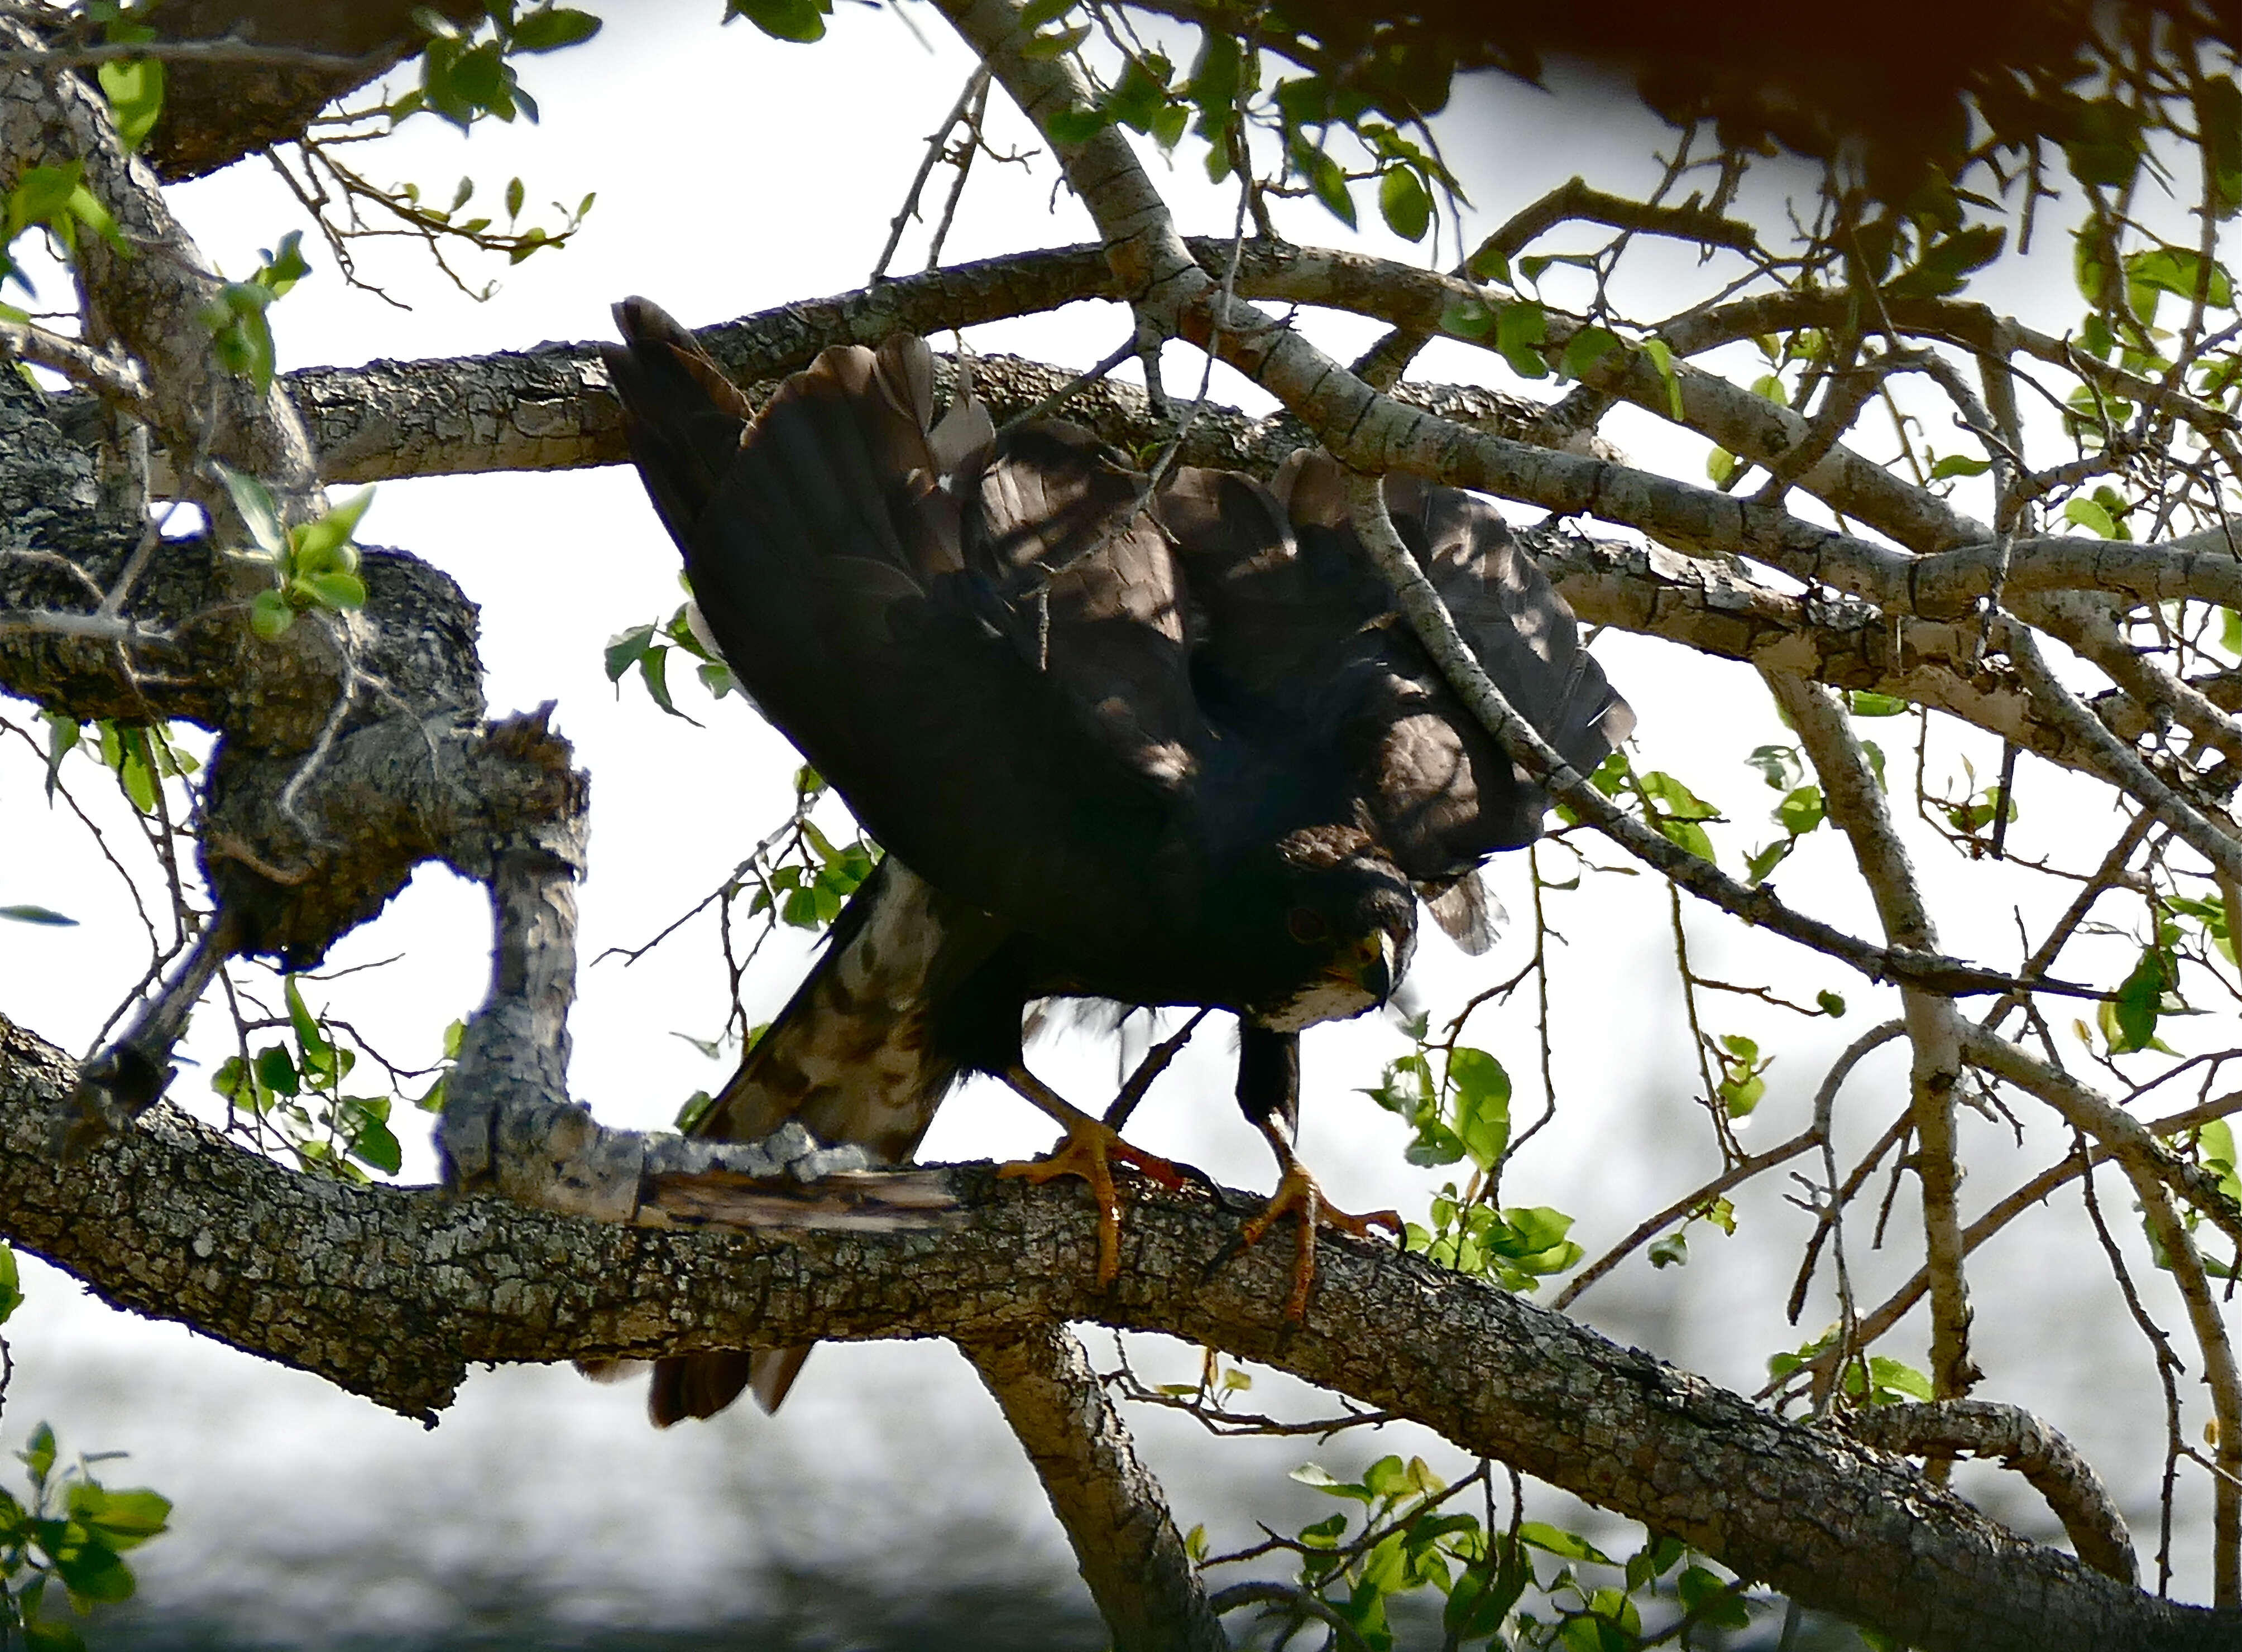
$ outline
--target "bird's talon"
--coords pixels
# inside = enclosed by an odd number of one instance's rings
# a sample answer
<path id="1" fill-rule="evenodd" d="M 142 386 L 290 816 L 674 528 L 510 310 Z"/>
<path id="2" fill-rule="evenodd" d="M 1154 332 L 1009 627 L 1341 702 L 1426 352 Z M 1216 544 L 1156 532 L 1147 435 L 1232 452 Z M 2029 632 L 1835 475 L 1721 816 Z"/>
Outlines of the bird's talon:
<path id="1" fill-rule="evenodd" d="M 1043 1159 L 1007 1162 L 997 1168 L 999 1178 L 1020 1178 L 1037 1186 L 1064 1175 L 1077 1175 L 1088 1182 L 1099 1212 L 1098 1282 L 1101 1289 L 1110 1286 L 1118 1273 L 1120 1201 L 1111 1171 L 1114 1160 L 1129 1167 L 1158 1185 L 1173 1190 L 1185 1185 L 1185 1173 L 1172 1162 L 1133 1147 L 1100 1122 L 1086 1118 L 1078 1125 L 1071 1125 L 1065 1142 Z"/>
<path id="2" fill-rule="evenodd" d="M 1319 1187 L 1306 1171 L 1296 1165 L 1285 1171 L 1277 1189 L 1262 1210 L 1242 1224 L 1240 1238 L 1245 1246 L 1257 1245 L 1281 1217 L 1288 1214 L 1299 1216 L 1292 1285 L 1285 1303 L 1286 1318 L 1296 1324 L 1303 1321 L 1315 1274 L 1315 1229 L 1324 1226 L 1359 1238 L 1369 1238 L 1373 1227 L 1385 1227 L 1398 1236 L 1404 1231 L 1399 1213 L 1389 1210 L 1357 1214 L 1334 1207 L 1326 1200 Z"/>

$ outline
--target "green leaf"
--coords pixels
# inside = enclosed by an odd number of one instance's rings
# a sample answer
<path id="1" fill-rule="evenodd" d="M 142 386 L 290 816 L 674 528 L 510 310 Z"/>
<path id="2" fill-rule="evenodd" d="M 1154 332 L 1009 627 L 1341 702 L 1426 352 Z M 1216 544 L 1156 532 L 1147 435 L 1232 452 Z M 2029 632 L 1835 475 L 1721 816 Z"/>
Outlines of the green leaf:
<path id="1" fill-rule="evenodd" d="M 164 91 L 164 73 L 163 63 L 151 59 L 134 59 L 101 64 L 97 74 L 123 146 L 128 152 L 140 149 L 160 116 Z"/>
<path id="2" fill-rule="evenodd" d="M 1847 1012 L 1847 1002 L 1840 993 L 1824 989 L 1816 993 L 1816 1004 L 1823 1013 L 1834 1019 L 1843 1017 Z"/>
<path id="3" fill-rule="evenodd" d="M 86 1652 L 85 1642 L 74 1627 L 64 1619 L 45 1619 L 24 1623 L 22 1631 L 26 1652 Z"/>
<path id="4" fill-rule="evenodd" d="M 1365 1472 L 1362 1483 L 1377 1497 L 1381 1499 L 1399 1497 L 1409 1492 L 1412 1488 L 1406 1467 L 1400 1455 L 1388 1455 L 1377 1461 Z"/>
<path id="5" fill-rule="evenodd" d="M 127 796 L 142 815 L 155 813 L 158 782 L 149 759 L 145 732 L 130 728 L 120 732 L 121 759 L 117 768 L 118 778 Z"/>
<path id="6" fill-rule="evenodd" d="M 715 1106 L 715 1099 L 706 1089 L 694 1093 L 681 1107 L 675 1118 L 674 1127 L 681 1134 L 691 1134 L 696 1132 Z"/>
<path id="7" fill-rule="evenodd" d="M 45 906 L 31 904 L 17 904 L 0 907 L 0 920 L 47 926 L 77 926 L 78 920 Z"/>
<path id="8" fill-rule="evenodd" d="M 2154 1040 L 2165 993 L 2171 984 L 2169 962 L 2159 949 L 2153 946 L 2144 948 L 2135 966 L 2118 989 L 2110 1010 L 2118 1036 L 2110 1040 L 2112 1053 L 2133 1053 L 2150 1047 Z"/>
<path id="9" fill-rule="evenodd" d="M 1491 1170 L 1501 1157 L 1509 1140 L 1511 1080 L 1500 1063 L 1487 1051 L 1461 1046 L 1450 1053 L 1447 1075 L 1454 1094 L 1454 1134 L 1463 1150 L 1482 1172 Z"/>
<path id="10" fill-rule="evenodd" d="M 302 997 L 295 976 L 284 977 L 284 998 L 292 1029 L 301 1047 L 309 1053 L 323 1055 L 330 1052 L 332 1047 L 322 1033 L 315 1018 L 312 1016 Z"/>
<path id="11" fill-rule="evenodd" d="M 385 1120 L 366 1113 L 359 1115 L 356 1127 L 351 1133 L 349 1150 L 355 1157 L 386 1174 L 395 1175 L 401 1170 L 401 1145 Z"/>
<path id="12" fill-rule="evenodd" d="M 1649 338 L 1642 341 L 1639 347 L 1661 378 L 1667 390 L 1670 416 L 1677 422 L 1685 418 L 1684 404 L 1669 345 L 1663 339 Z"/>
<path id="13" fill-rule="evenodd" d="M 2170 293 L 2191 304 L 2196 298 L 2199 283 L 2205 290 L 2206 303 L 2216 308 L 2232 309 L 2234 297 L 2232 281 L 2224 267 L 2214 262 L 2206 265 L 2199 253 L 2190 248 L 2160 246 L 2131 254 L 2125 261 L 2128 280 L 2137 287 Z"/>
<path id="14" fill-rule="evenodd" d="M 1786 746 L 1764 745 L 1755 748 L 1745 760 L 1748 766 L 1758 771 L 1771 789 L 1786 792 L 1798 784 L 1803 772 L 1796 748 Z"/>
<path id="15" fill-rule="evenodd" d="M 1518 1538 L 1522 1543 L 1562 1558 L 1610 1566 L 1617 1564 L 1578 1535 L 1538 1522 L 1524 1522 L 1518 1528 Z"/>
<path id="16" fill-rule="evenodd" d="M 375 488 L 369 487 L 335 505 L 313 521 L 293 530 L 288 538 L 299 568 L 314 569 L 332 565 L 350 572 L 352 562 L 331 560 L 352 542 L 358 525 L 373 502 Z"/>
<path id="17" fill-rule="evenodd" d="M 199 318 L 211 333 L 213 357 L 224 370 L 250 378 L 260 394 L 269 389 L 277 367 L 276 348 L 264 308 L 272 296 L 268 289 L 245 283 L 231 283 L 220 289 L 217 300 L 199 311 Z"/>
<path id="18" fill-rule="evenodd" d="M 1114 117 L 1111 110 L 1102 106 L 1087 108 L 1077 106 L 1057 110 L 1046 124 L 1047 133 L 1054 143 L 1071 147 L 1084 144 L 1114 123 Z"/>
<path id="19" fill-rule="evenodd" d="M 1547 377 L 1550 370 L 1538 350 L 1546 337 L 1547 321 L 1544 308 L 1537 300 L 1523 299 L 1504 305 L 1499 313 L 1496 326 L 1496 348 L 1514 371 L 1523 378 L 1536 379 Z"/>
<path id="20" fill-rule="evenodd" d="M 2081 102 L 2075 106 L 2074 135 L 2063 141 L 2066 160 L 2074 177 L 2084 185 L 2121 191 L 2130 184 L 2145 155 L 2146 147 L 2141 114 L 2112 97 Z"/>
<path id="21" fill-rule="evenodd" d="M 279 1094 L 292 1096 L 299 1093 L 300 1080 L 294 1061 L 288 1050 L 279 1046 L 272 1046 L 258 1053 L 255 1058 L 255 1071 L 258 1080 L 263 1087 Z"/>
<path id="22" fill-rule="evenodd" d="M 1414 171 L 1402 165 L 1388 169 L 1380 178 L 1379 198 L 1381 215 L 1393 232 L 1412 244 L 1422 239 L 1430 226 L 1433 199 Z"/>
<path id="23" fill-rule="evenodd" d="M 1050 35 L 1036 34 L 1021 49 L 1021 55 L 1030 61 L 1051 61 L 1064 56 L 1079 47 L 1091 33 L 1091 26 L 1085 23 Z"/>
<path id="24" fill-rule="evenodd" d="M 1335 216 L 1352 229 L 1357 226 L 1357 217 L 1346 177 L 1337 163 L 1321 150 L 1296 142 L 1292 152 L 1295 162 L 1315 197 Z"/>
<path id="25" fill-rule="evenodd" d="M 1964 286 L 1969 274 L 1997 259 L 2005 245 L 2006 230 L 1994 225 L 1973 225 L 1932 243 L 1914 267 L 1883 284 L 1883 291 L 1892 298 L 1938 298 L 1950 295 Z"/>
<path id="26" fill-rule="evenodd" d="M 514 23 L 509 43 L 513 50 L 527 53 L 545 53 L 587 41 L 599 32 L 603 21 L 590 13 L 569 8 L 546 6 L 525 15 Z"/>
<path id="27" fill-rule="evenodd" d="M 1576 380 L 1584 378 L 1596 365 L 1622 345 L 1618 336 L 1602 326 L 1591 324 L 1580 328 L 1567 342 L 1561 358 L 1559 374 L 1563 379 Z"/>
<path id="28" fill-rule="evenodd" d="M 1868 691 L 1851 691 L 1848 699 L 1848 709 L 1856 717 L 1884 717 L 1898 715 L 1910 710 L 1910 703 L 1906 699 Z"/>
<path id="29" fill-rule="evenodd" d="M 2117 538 L 2117 527 L 2109 512 L 2094 498 L 2078 495 L 2066 503 L 2064 514 L 2067 520 L 2104 538 Z"/>
<path id="30" fill-rule="evenodd" d="M 1032 32 L 1057 19 L 1071 9 L 1077 0 L 1030 0 L 1020 11 L 1018 23 L 1023 30 Z"/>
<path id="31" fill-rule="evenodd" d="M 1139 132 L 1149 133 L 1154 122 L 1168 103 L 1167 84 L 1173 69 L 1165 57 L 1155 55 L 1131 57 L 1118 83 L 1111 90 L 1103 102 L 1116 119 Z"/>
<path id="32" fill-rule="evenodd" d="M 1938 458 L 1930 472 L 1930 480 L 1936 481 L 1957 477 L 1975 477 L 1987 472 L 1991 467 L 1990 461 L 1963 454 L 1953 454 Z"/>
<path id="33" fill-rule="evenodd" d="M 655 628 L 651 623 L 631 628 L 613 637 L 606 646 L 604 659 L 606 673 L 611 682 L 619 683 L 621 677 L 658 645 L 654 642 Z"/>
<path id="34" fill-rule="evenodd" d="M 1871 1396 L 1878 1403 L 1890 1403 L 1901 1398 L 1927 1401 L 1935 1398 L 1933 1386 L 1926 1374 L 1897 1360 L 1876 1356 L 1869 1360 L 1869 1374 L 1876 1393 Z"/>
<path id="35" fill-rule="evenodd" d="M 12 1251 L 6 1242 L 0 1241 L 0 1324 L 3 1324 L 25 1299 L 20 1286 L 19 1268 Z"/>
<path id="36" fill-rule="evenodd" d="M 1495 311 L 1476 301 L 1463 301 L 1450 304 L 1444 308 L 1440 324 L 1443 332 L 1460 338 L 1473 340 L 1484 339 L 1495 324 Z"/>
<path id="37" fill-rule="evenodd" d="M 91 1603 L 116 1603 L 131 1598 L 136 1589 L 135 1579 L 131 1569 L 109 1546 L 89 1540 L 81 1545 L 65 1548 L 53 1557 L 55 1570 L 68 1591 L 73 1606 L 81 1610 Z"/>
<path id="38" fill-rule="evenodd" d="M 253 633 L 265 640 L 274 640 L 285 634 L 296 619 L 296 612 L 279 590 L 267 589 L 258 592 L 251 603 L 250 622 Z"/>
<path id="39" fill-rule="evenodd" d="M 81 1481 L 72 1486 L 69 1504 L 70 1515 L 110 1549 L 122 1552 L 144 1543 L 165 1531 L 173 1505 L 169 1498 L 146 1488 L 110 1489 L 91 1481 Z"/>
<path id="40" fill-rule="evenodd" d="M 1204 30 L 1202 45 L 1183 95 L 1200 110 L 1200 135 L 1212 138 L 1225 127 L 1234 110 L 1242 81 L 1244 60 L 1241 44 L 1236 37 L 1215 28 Z M 1041 6 L 1059 3 L 1059 0 L 1038 0 L 1027 10 L 1031 13 Z"/>
<path id="41" fill-rule="evenodd" d="M 1676 1230 L 1653 1241 L 1647 1248 L 1648 1257 L 1655 1268 L 1684 1266 L 1688 1260 L 1687 1232 Z"/>
<path id="42" fill-rule="evenodd" d="M 36 1488 L 43 1486 L 51 1472 L 57 1451 L 55 1434 L 50 1426 L 43 1421 L 35 1428 L 23 1452 L 18 1455 L 19 1460 L 24 1463 Z"/>
<path id="43" fill-rule="evenodd" d="M 1745 863 L 1749 882 L 1755 886 L 1764 882 L 1776 866 L 1790 854 L 1796 846 L 1796 838 L 1784 837 L 1747 855 Z"/>
<path id="44" fill-rule="evenodd" d="M 1766 1088 L 1765 1078 L 1759 1073 L 1748 1073 L 1740 1076 L 1724 1080 L 1718 1087 L 1719 1098 L 1729 1117 L 1735 1119 L 1748 1117 L 1764 1096 Z"/>
<path id="45" fill-rule="evenodd" d="M 1288 1477 L 1295 1481 L 1335 1496 L 1349 1499 L 1368 1504 L 1374 1501 L 1373 1495 L 1365 1484 L 1339 1481 L 1319 1465 L 1310 1461 L 1290 1472 Z"/>
<path id="46" fill-rule="evenodd" d="M 1718 1628 L 1742 1629 L 1750 1626 L 1749 1609 L 1741 1594 L 1729 1594 L 1730 1583 L 1703 1566 L 1690 1566 L 1676 1578 L 1676 1596 L 1684 1611 L 1696 1615 L 1696 1622 Z"/>
<path id="47" fill-rule="evenodd" d="M 74 717 L 48 710 L 40 714 L 50 728 L 45 767 L 45 791 L 47 799 L 51 806 L 58 781 L 60 764 L 65 756 L 80 744 L 84 737 L 84 728 Z"/>
<path id="48" fill-rule="evenodd" d="M 1826 811 L 1821 787 L 1807 784 L 1797 787 L 1787 794 L 1773 813 L 1773 818 L 1787 833 L 1795 837 L 1814 830 L 1822 824 Z"/>
<path id="49" fill-rule="evenodd" d="M 295 582 L 296 586 L 304 590 L 320 605 L 339 611 L 355 610 L 363 606 L 366 599 L 366 589 L 361 579 L 354 573 L 336 572 L 313 574 Z"/>
<path id="50" fill-rule="evenodd" d="M 277 559 L 288 555 L 292 541 L 281 523 L 278 507 L 271 492 L 258 478 L 221 464 L 218 467 L 232 503 L 258 549 Z"/>
<path id="51" fill-rule="evenodd" d="M 2198 1128 L 2195 1138 L 2203 1163 L 2217 1175 L 2220 1187 L 2229 1197 L 2242 1200 L 2242 1160 L 2238 1160 L 2235 1139 L 2230 1123 L 2224 1120 L 2212 1120 Z"/>
<path id="52" fill-rule="evenodd" d="M 309 274 L 311 267 L 300 251 L 302 231 L 290 231 L 281 239 L 277 249 L 262 251 L 260 269 L 251 278 L 251 284 L 265 291 L 273 301 L 284 297 L 302 279 Z"/>
<path id="53" fill-rule="evenodd" d="M 659 706 L 667 713 L 699 726 L 695 720 L 675 706 L 667 683 L 667 663 L 669 652 L 664 648 L 649 648 L 638 661 L 641 675 L 650 694 Z"/>

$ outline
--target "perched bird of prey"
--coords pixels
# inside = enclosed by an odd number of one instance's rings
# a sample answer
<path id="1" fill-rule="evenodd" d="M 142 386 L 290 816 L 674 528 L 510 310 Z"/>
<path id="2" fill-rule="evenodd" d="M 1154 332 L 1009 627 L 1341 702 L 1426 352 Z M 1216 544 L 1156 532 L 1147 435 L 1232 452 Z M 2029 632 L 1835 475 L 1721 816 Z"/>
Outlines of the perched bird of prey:
<path id="1" fill-rule="evenodd" d="M 1084 430 L 1051 419 L 995 432 L 970 401 L 935 425 L 931 355 L 916 338 L 827 351 L 757 414 L 681 327 L 643 299 L 616 307 L 626 344 L 604 351 L 641 476 L 684 557 L 701 618 L 747 692 L 840 792 L 889 856 L 840 918 L 826 953 L 700 1127 L 748 1140 L 796 1117 L 822 1140 L 860 1140 L 882 1159 L 907 1157 L 950 1084 L 967 1071 L 993 1073 L 1064 1125 L 1066 1145 L 1016 1174 L 1082 1174 L 1100 1205 L 1100 1279 L 1118 1266 L 1114 1159 L 1168 1182 L 1179 1174 L 1055 1094 L 1026 1068 L 1021 1045 L 1024 1007 L 1050 996 L 1225 1008 L 1241 1024 L 1238 1100 L 1279 1159 L 1279 1189 L 1246 1235 L 1297 1211 L 1302 1246 L 1292 1309 L 1305 1309 L 1318 1221 L 1360 1233 L 1366 1221 L 1329 1209 L 1295 1154 L 1299 1031 L 1382 1004 L 1410 957 L 1417 895 L 1467 947 L 1487 943 L 1479 862 L 1538 835 L 1547 799 L 1480 729 L 1403 625 L 1348 526 L 1341 475 L 1326 455 L 1295 454 L 1270 485 L 1237 473 L 1181 469 L 1158 487 Z M 1393 515 L 1495 683 L 1575 767 L 1593 768 L 1633 720 L 1580 644 L 1572 615 L 1484 501 L 1393 479 Z M 652 1401 L 657 1422 L 720 1410 L 750 1380 L 771 1406 L 800 1364 L 800 1350 L 661 1361 Z"/>

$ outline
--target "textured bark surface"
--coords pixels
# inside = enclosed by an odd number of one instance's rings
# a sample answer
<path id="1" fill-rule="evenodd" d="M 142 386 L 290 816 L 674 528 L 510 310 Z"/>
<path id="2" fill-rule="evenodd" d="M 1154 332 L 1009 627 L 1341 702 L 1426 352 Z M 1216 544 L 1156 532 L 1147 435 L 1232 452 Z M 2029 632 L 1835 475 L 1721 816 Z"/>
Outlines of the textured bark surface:
<path id="1" fill-rule="evenodd" d="M 1158 1483 L 1139 1462 L 1117 1408 L 1099 1381 L 1078 1339 L 1063 1325 L 1026 1325 L 1005 1338 L 966 1340 L 962 1345 L 1025 1449 L 1077 1553 L 1079 1568 L 1119 1652 L 1222 1652 L 1230 1645 L 1200 1584 Z"/>
<path id="2" fill-rule="evenodd" d="M 2232 1648 L 2242 1621 L 2156 1601 L 1997 1527 L 1904 1465 L 1831 1431 L 1782 1421 L 1734 1395 L 1525 1301 L 1398 1253 L 1354 1242 L 1327 1244 L 1306 1324 L 1285 1321 L 1286 1247 L 1260 1247 L 1210 1271 L 1237 1222 L 1205 1196 L 1138 1194 L 1124 1227 L 1123 1273 L 1110 1294 L 1095 1290 L 1096 1222 L 1071 1184 L 1032 1188 L 970 1166 L 950 1172 L 958 1209 L 944 1225 L 716 1232 L 603 1224 L 431 1189 L 356 1188 L 300 1175 L 241 1151 L 167 1107 L 75 1166 L 57 1167 L 45 1152 L 49 1126 L 76 1076 L 67 1057 L 24 1031 L 0 1022 L 0 1234 L 71 1272 L 118 1307 L 185 1321 L 232 1345 L 305 1368 L 406 1414 L 430 1417 L 451 1400 L 470 1362 L 643 1356 L 684 1348 L 888 1336 L 1017 1337 L 1027 1327 L 1073 1319 L 1168 1333 L 1267 1363 L 1431 1427 L 1448 1438 L 1699 1546 L 1751 1578 L 1923 1647 L 2042 1651 Z"/>
<path id="3" fill-rule="evenodd" d="M 348 66 L 182 61 L 169 67 L 164 110 L 147 146 L 151 162 L 166 182 L 199 177 L 302 132 L 311 117 L 417 51 L 425 37 L 411 21 L 419 0 L 163 0 L 142 15 L 165 41 L 203 41 L 228 37 L 264 46 L 292 47 L 360 60 Z M 484 6 L 457 0 L 440 0 L 432 9 L 463 23 L 483 14 Z"/>

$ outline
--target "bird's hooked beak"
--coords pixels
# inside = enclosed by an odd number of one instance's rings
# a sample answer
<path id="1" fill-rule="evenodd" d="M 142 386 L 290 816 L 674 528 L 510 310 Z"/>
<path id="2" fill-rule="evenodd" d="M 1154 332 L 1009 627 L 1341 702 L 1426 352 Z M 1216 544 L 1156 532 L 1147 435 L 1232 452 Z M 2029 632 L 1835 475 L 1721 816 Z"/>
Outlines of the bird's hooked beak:
<path id="1" fill-rule="evenodd" d="M 1356 940 L 1337 962 L 1332 973 L 1338 978 L 1357 986 L 1381 1008 L 1387 1003 L 1397 983 L 1398 949 L 1393 936 L 1382 929 Z"/>

